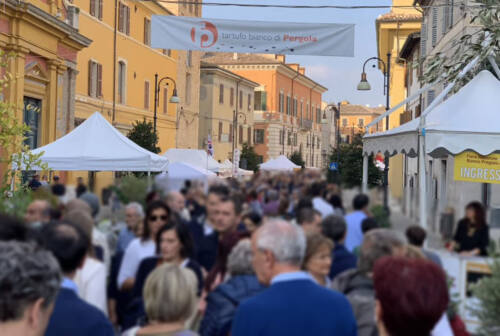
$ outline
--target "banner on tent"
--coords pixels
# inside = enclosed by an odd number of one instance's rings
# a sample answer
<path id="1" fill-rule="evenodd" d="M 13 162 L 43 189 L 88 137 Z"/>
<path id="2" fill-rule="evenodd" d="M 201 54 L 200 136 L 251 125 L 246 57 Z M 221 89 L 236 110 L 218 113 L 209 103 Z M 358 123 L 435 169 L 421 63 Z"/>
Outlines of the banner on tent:
<path id="1" fill-rule="evenodd" d="M 455 156 L 454 176 L 455 180 L 480 183 L 491 183 L 500 184 L 500 154 L 491 154 L 487 156 L 483 156 L 471 151 L 467 151 Z"/>
<path id="2" fill-rule="evenodd" d="M 272 22 L 197 18 L 188 17 L 152 15 L 152 30 L 151 44 L 153 48 L 188 50 L 201 50 L 207 52 L 227 52 L 302 55 L 333 56 L 354 57 L 354 39 L 355 33 L 353 24 Z"/>

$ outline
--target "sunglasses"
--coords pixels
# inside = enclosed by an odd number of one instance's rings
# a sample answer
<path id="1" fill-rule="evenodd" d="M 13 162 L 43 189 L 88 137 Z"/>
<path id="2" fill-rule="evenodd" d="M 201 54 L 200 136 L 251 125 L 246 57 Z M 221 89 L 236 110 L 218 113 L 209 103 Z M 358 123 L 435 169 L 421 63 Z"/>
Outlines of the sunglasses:
<path id="1" fill-rule="evenodd" d="M 166 215 L 156 216 L 152 215 L 154 216 L 151 216 L 149 217 L 150 221 L 155 221 L 159 219 L 162 219 L 160 220 L 164 221 L 168 218 L 167 217 Z"/>

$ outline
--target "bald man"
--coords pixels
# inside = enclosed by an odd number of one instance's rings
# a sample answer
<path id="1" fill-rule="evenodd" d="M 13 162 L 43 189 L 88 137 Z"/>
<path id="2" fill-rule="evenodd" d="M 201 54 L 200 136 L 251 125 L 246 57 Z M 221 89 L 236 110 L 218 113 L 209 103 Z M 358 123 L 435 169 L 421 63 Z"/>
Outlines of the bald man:
<path id="1" fill-rule="evenodd" d="M 50 205 L 48 201 L 44 200 L 35 200 L 30 203 L 26 211 L 24 218 L 26 223 L 31 226 L 37 228 L 50 221 Z"/>

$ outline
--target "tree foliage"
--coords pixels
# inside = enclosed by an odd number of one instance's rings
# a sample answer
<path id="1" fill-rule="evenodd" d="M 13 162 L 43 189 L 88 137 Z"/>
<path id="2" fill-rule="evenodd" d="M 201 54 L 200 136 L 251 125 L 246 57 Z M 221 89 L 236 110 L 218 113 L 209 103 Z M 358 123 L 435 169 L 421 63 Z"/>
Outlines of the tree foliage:
<path id="1" fill-rule="evenodd" d="M 426 83 L 431 83 L 441 79 L 450 83 L 455 80 L 462 69 L 476 57 L 480 56 L 480 61 L 477 66 L 473 69 L 457 83 L 454 89 L 456 91 L 469 81 L 480 71 L 486 69 L 491 69 L 491 65 L 488 60 L 488 56 L 493 55 L 498 65 L 500 58 L 500 8 L 498 5 L 498 0 L 477 0 L 473 3 L 478 6 L 473 10 L 475 15 L 471 18 L 471 23 L 478 26 L 477 31 L 471 34 L 466 34 L 454 43 L 454 50 L 452 54 L 446 55 L 443 53 L 438 53 L 429 59 L 425 61 L 425 69 L 422 80 Z"/>
<path id="2" fill-rule="evenodd" d="M 490 265 L 491 272 L 492 272 L 490 277 L 484 276 L 473 288 L 474 295 L 479 301 L 476 309 L 473 310 L 475 315 L 477 316 L 480 322 L 480 327 L 478 331 L 478 335 L 483 336 L 495 336 L 500 335 L 500 258 L 496 257 Z"/>
<path id="3" fill-rule="evenodd" d="M 154 153 L 158 153 L 162 150 L 157 146 L 158 142 L 158 134 L 154 131 L 152 122 L 148 121 L 144 118 L 143 121 L 137 121 L 133 124 L 133 128 L 128 132 L 127 137 L 138 145 L 145 149 Z"/>
<path id="4" fill-rule="evenodd" d="M 0 163 L 6 170 L 2 177 L 0 189 L 0 212 L 6 213 L 16 216 L 21 217 L 25 211 L 32 197 L 31 192 L 26 185 L 23 185 L 20 176 L 23 171 L 29 171 L 33 170 L 44 171 L 48 171 L 48 166 L 40 160 L 43 152 L 35 155 L 31 152 L 29 147 L 25 142 L 30 129 L 19 116 L 19 107 L 4 99 L 0 99 L 0 147 L 2 154 L 0 157 Z M 0 73 L 4 73 L 0 78 L 0 92 L 3 96 L 7 91 L 8 87 L 16 80 L 16 76 L 7 71 L 9 61 L 13 59 L 16 55 L 0 50 Z M 33 109 L 34 112 L 39 113 L 38 110 Z"/>
<path id="5" fill-rule="evenodd" d="M 299 151 L 294 151 L 290 157 L 289 159 L 295 164 L 301 166 L 303 169 L 305 166 L 305 161 L 303 160 L 302 153 Z"/>
<path id="6" fill-rule="evenodd" d="M 259 163 L 261 163 L 259 159 L 259 157 L 256 153 L 253 147 L 248 145 L 248 143 L 243 143 L 240 158 L 240 168 L 251 170 L 255 172 L 257 172 L 259 168 Z M 242 164 L 245 159 L 246 161 L 246 167 L 242 166 Z"/>
<path id="7" fill-rule="evenodd" d="M 350 188 L 360 186 L 362 182 L 362 168 L 363 160 L 361 135 L 358 135 L 353 138 L 353 142 L 350 144 L 341 144 L 339 149 L 334 148 L 330 156 L 330 162 L 337 162 L 337 158 L 339 160 L 338 165 L 340 176 L 340 183 L 345 187 Z M 380 185 L 382 180 L 382 173 L 375 165 L 373 161 L 373 156 L 370 156 L 368 160 L 368 185 L 372 187 Z"/>

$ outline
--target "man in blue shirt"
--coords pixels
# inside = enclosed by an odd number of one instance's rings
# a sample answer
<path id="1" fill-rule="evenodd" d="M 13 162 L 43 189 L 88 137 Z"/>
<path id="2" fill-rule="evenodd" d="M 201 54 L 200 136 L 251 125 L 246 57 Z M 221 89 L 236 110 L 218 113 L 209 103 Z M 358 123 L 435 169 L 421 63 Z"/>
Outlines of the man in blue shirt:
<path id="1" fill-rule="evenodd" d="M 85 302 L 78 297 L 78 290 L 77 286 L 73 280 L 77 270 L 83 266 L 90 243 L 89 239 L 80 227 L 66 222 L 50 224 L 43 227 L 41 237 L 44 247 L 52 253 L 60 265 L 63 276 L 63 280 L 61 284 L 61 289 L 57 297 L 52 315 L 45 335 L 48 336 L 70 335 L 75 336 L 114 336 L 114 331 L 112 325 L 103 313 L 95 307 Z"/>
<path id="2" fill-rule="evenodd" d="M 349 252 L 353 252 L 354 249 L 362 244 L 363 239 L 363 235 L 361 225 L 362 221 L 367 217 L 368 206 L 369 204 L 369 200 L 368 195 L 360 194 L 354 197 L 353 204 L 354 212 L 351 213 L 345 216 L 346 224 L 347 222 L 347 234 L 345 242 L 345 246 Z"/>
<path id="3" fill-rule="evenodd" d="M 357 259 L 355 255 L 347 250 L 344 245 L 347 231 L 347 226 L 343 217 L 334 215 L 332 215 L 325 218 L 322 223 L 322 234 L 334 241 L 334 247 L 332 251 L 332 261 L 329 276 L 332 280 L 339 274 L 347 270 L 356 268 L 357 264 Z"/>
<path id="4" fill-rule="evenodd" d="M 272 336 L 278 335 L 297 336 L 309 335 L 322 336 L 357 336 L 356 322 L 350 305 L 346 298 L 340 293 L 320 286 L 306 273 L 300 271 L 305 252 L 306 242 L 303 230 L 298 226 L 282 220 L 274 220 L 266 223 L 253 234 L 252 241 L 253 265 L 260 283 L 270 286 L 260 294 L 245 301 L 238 308 L 233 323 L 231 335 L 236 336 Z"/>

